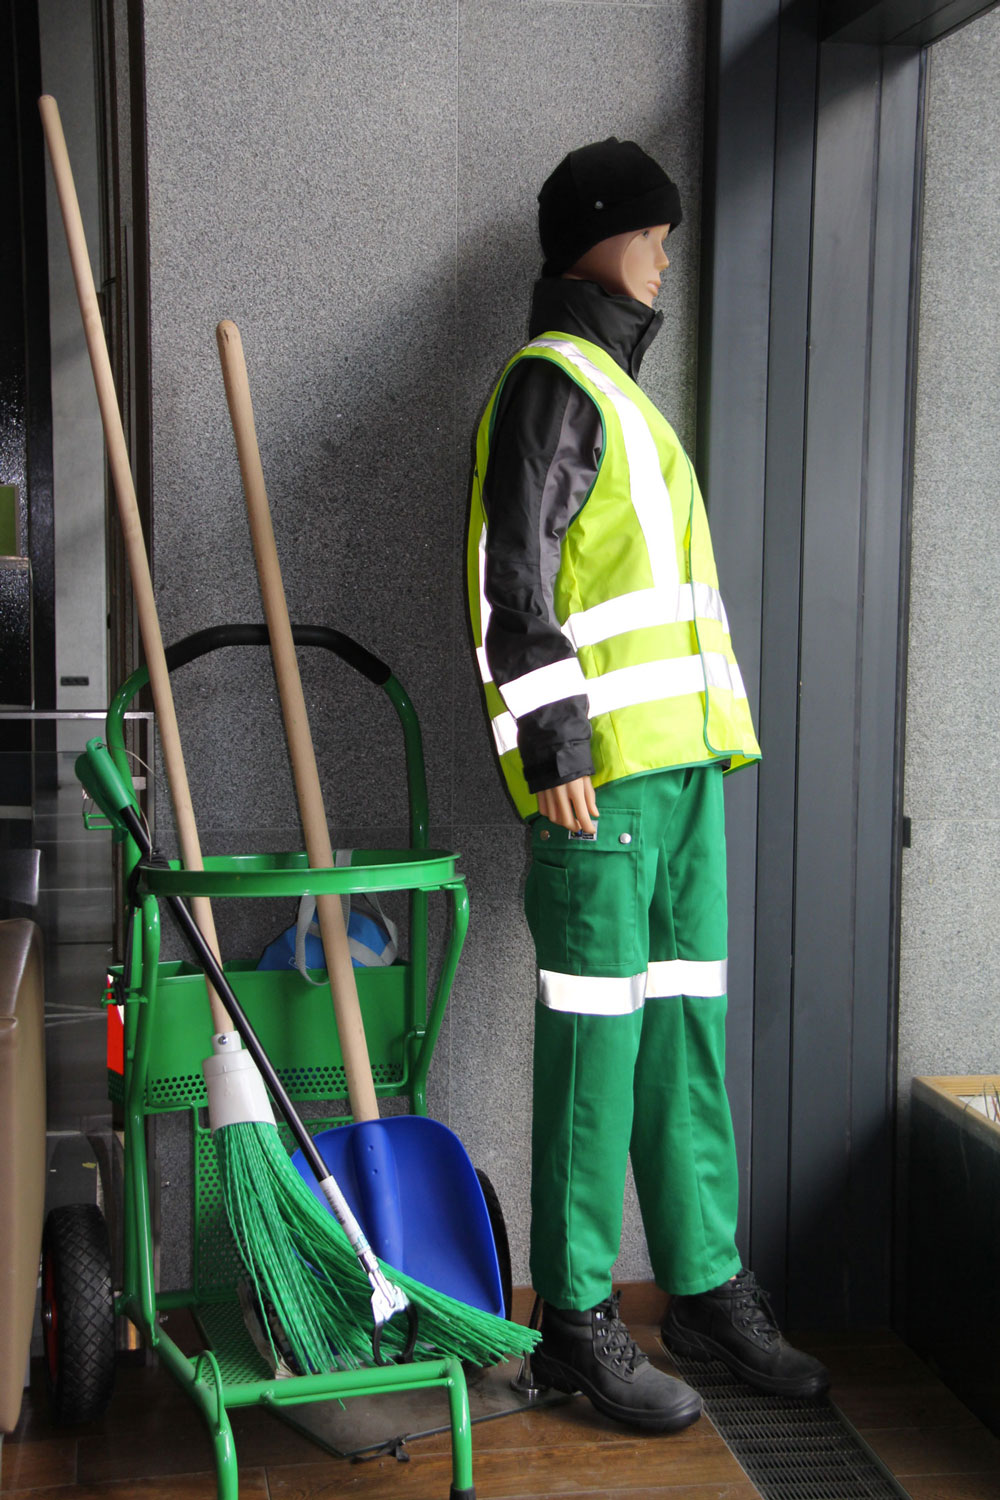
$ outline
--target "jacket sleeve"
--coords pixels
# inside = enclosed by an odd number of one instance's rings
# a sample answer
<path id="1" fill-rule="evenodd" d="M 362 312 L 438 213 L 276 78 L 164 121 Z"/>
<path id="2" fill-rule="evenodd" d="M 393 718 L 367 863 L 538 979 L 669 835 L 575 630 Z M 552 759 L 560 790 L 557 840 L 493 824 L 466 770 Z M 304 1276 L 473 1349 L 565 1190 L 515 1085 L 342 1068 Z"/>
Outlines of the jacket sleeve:
<path id="1" fill-rule="evenodd" d="M 576 383 L 549 360 L 528 357 L 514 366 L 499 397 L 482 497 L 487 516 L 485 590 L 490 612 L 484 643 L 492 677 L 517 723 L 518 745 L 528 787 L 534 793 L 593 773 L 586 688 L 572 643 L 563 635 L 554 610 L 554 590 L 565 530 L 588 498 L 599 467 L 604 435 L 598 408 Z"/>

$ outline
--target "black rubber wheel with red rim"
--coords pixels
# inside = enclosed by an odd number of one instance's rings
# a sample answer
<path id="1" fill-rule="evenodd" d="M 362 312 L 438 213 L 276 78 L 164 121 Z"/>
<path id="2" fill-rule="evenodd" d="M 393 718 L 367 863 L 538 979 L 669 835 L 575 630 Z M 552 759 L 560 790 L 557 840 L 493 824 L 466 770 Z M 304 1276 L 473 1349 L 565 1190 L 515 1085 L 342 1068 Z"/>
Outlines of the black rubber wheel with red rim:
<path id="1" fill-rule="evenodd" d="M 42 1249 L 42 1325 L 48 1395 L 54 1420 L 65 1425 L 89 1422 L 101 1417 L 111 1400 L 115 1373 L 115 1323 L 109 1237 L 103 1214 L 95 1204 L 76 1204 L 57 1207 L 46 1216 Z"/>

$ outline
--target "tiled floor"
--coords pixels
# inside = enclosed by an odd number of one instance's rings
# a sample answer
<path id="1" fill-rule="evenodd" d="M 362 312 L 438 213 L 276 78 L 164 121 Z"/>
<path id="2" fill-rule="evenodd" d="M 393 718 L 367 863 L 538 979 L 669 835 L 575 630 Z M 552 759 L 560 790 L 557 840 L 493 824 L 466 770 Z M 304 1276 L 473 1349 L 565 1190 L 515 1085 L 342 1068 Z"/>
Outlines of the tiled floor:
<path id="1" fill-rule="evenodd" d="M 759 1500 L 759 1494 L 706 1418 L 679 1435 L 635 1435 L 596 1415 L 581 1398 L 559 1407 L 526 1411 L 474 1427 L 475 1487 L 480 1500 L 538 1500 L 555 1495 L 591 1500 Z M 0 1492 L 5 1500 L 209 1500 L 216 1494 L 208 1441 L 199 1416 L 164 1371 L 125 1366 L 109 1412 L 101 1423 L 69 1433 L 49 1426 L 38 1370 L 16 1434 L 4 1443 Z M 1000 1500 L 1000 1445 L 893 1334 L 878 1330 L 857 1335 L 817 1336 L 803 1341 L 831 1366 L 836 1403 L 915 1500 Z M 359 1464 L 331 1457 L 266 1412 L 241 1411 L 234 1418 L 242 1500 L 333 1500 L 333 1496 L 392 1497 L 396 1500 L 446 1500 L 450 1483 L 449 1440 L 444 1434 L 408 1442 L 409 1463 L 386 1456 Z M 625 1301 L 635 1333 L 656 1362 L 666 1364 L 656 1341 L 655 1291 L 628 1287 Z"/>
<path id="2" fill-rule="evenodd" d="M 802 1341 L 827 1363 L 833 1377 L 833 1399 L 842 1412 L 914 1500 L 1000 1500 L 1000 1442 L 932 1373 L 912 1351 L 889 1331 L 877 1331 L 865 1335 L 817 1336 Z"/>

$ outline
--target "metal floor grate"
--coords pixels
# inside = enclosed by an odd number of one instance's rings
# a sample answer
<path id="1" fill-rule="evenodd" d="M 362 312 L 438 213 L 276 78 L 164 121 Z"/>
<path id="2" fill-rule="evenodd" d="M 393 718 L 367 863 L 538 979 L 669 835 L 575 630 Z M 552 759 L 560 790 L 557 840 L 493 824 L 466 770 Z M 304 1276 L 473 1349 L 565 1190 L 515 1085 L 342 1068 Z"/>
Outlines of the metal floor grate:
<path id="1" fill-rule="evenodd" d="M 696 1362 L 669 1352 L 682 1378 L 701 1393 L 708 1416 L 765 1500 L 901 1500 L 908 1500 L 908 1495 L 828 1399 L 808 1400 L 766 1395 L 748 1388 L 717 1361 Z"/>

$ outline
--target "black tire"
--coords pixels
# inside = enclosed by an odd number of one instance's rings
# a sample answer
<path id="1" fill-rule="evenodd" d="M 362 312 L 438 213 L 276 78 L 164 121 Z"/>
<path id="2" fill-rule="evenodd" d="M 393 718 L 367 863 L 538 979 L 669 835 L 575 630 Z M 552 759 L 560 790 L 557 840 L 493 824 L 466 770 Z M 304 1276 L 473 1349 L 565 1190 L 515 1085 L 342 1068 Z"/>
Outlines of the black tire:
<path id="1" fill-rule="evenodd" d="M 482 1190 L 493 1234 L 499 1268 L 503 1301 L 504 1317 L 509 1320 L 511 1316 L 512 1304 L 512 1277 L 511 1256 L 505 1222 L 498 1196 L 488 1176 L 480 1169 L 475 1170 Z"/>
<path id="2" fill-rule="evenodd" d="M 111 1399 L 115 1374 L 115 1323 L 109 1239 L 104 1217 L 95 1204 L 75 1204 L 55 1208 L 46 1216 L 42 1249 L 42 1327 L 45 1350 L 46 1383 L 54 1421 L 64 1425 L 93 1421 L 102 1416 Z"/>

